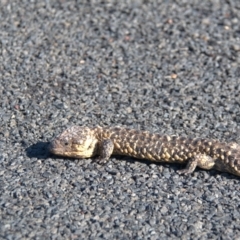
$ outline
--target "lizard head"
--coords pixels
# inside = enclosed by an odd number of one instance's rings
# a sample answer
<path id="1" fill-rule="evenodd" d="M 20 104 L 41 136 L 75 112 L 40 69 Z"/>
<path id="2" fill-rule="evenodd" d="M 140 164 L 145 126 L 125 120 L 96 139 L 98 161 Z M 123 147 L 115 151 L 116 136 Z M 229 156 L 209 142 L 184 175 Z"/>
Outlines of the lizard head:
<path id="1" fill-rule="evenodd" d="M 97 143 L 98 141 L 93 132 L 90 128 L 75 126 L 74 126 L 67 129 L 54 139 L 53 140 L 50 144 L 49 149 L 50 152 L 56 155 L 77 158 L 88 158 L 96 155 L 97 151 Z"/>

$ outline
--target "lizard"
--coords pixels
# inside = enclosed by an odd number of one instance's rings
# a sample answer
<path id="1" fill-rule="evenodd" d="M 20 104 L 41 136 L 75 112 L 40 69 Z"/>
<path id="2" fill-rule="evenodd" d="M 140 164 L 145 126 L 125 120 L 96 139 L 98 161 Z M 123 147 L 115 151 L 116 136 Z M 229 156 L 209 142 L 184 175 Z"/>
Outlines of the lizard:
<path id="1" fill-rule="evenodd" d="M 230 143 L 222 142 L 205 138 L 192 138 L 164 135 L 126 128 L 120 127 L 89 127 L 73 126 L 68 128 L 50 142 L 49 149 L 51 153 L 56 155 L 81 159 L 91 158 L 97 156 L 95 160 L 98 164 L 103 164 L 107 163 L 111 155 L 123 155 L 141 159 L 145 159 L 154 162 L 181 163 L 186 164 L 186 167 L 178 171 L 179 174 L 190 174 L 198 167 L 208 170 L 213 169 L 223 172 L 227 172 L 235 175 L 240 176 L 240 146 L 236 143 Z"/>

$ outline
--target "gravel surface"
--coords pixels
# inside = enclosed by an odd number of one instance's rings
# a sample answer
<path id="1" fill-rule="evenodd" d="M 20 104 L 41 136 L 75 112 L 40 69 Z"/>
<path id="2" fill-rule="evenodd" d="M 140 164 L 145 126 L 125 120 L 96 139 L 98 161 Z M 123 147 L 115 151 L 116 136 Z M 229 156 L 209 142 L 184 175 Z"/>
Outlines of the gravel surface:
<path id="1" fill-rule="evenodd" d="M 239 177 L 215 171 L 197 170 L 189 176 L 180 176 L 175 171 L 183 167 L 179 165 L 156 164 L 125 157 L 113 157 L 105 167 L 93 164 L 92 160 L 75 160 L 51 156 L 47 150 L 48 142 L 64 129 L 75 124 L 91 126 L 95 125 L 108 126 L 120 125 L 162 133 L 213 138 L 229 141 L 240 141 L 240 0 L 230 0 L 136 1 L 87 1 L 60 0 L 56 1 L 13 1 L 1 0 L 0 15 L 0 169 L 0 238 L 5 239 L 198 239 L 240 239 L 240 190 Z"/>

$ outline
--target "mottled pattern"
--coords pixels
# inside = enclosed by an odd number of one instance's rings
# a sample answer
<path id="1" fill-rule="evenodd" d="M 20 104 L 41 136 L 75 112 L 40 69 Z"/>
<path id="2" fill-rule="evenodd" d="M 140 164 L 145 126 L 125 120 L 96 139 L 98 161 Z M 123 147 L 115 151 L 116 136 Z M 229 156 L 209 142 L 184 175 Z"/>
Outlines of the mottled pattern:
<path id="1" fill-rule="evenodd" d="M 146 131 L 142 131 L 118 127 L 110 128 L 103 128 L 99 127 L 93 128 L 75 126 L 66 130 L 51 142 L 50 147 L 50 152 L 57 155 L 79 158 L 88 158 L 98 155 L 99 157 L 96 161 L 102 164 L 106 163 L 112 154 L 124 155 L 142 159 L 147 159 L 151 161 L 172 163 L 177 162 L 186 164 L 186 168 L 178 172 L 181 173 L 185 173 L 185 174 L 193 172 L 197 166 L 204 169 L 209 169 L 213 168 L 224 172 L 228 172 L 240 176 L 240 146 L 235 143 L 226 143 L 213 140 L 198 138 L 191 139 L 191 138 L 153 134 Z"/>

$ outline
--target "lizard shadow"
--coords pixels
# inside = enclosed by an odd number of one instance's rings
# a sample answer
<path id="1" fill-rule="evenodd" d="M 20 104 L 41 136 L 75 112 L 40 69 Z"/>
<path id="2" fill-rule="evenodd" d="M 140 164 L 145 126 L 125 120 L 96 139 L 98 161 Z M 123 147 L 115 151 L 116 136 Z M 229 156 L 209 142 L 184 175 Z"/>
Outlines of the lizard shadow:
<path id="1" fill-rule="evenodd" d="M 51 155 L 51 154 L 48 149 L 49 145 L 49 142 L 38 142 L 34 144 L 33 144 L 25 149 L 26 154 L 29 158 L 46 159 Z"/>
<path id="2" fill-rule="evenodd" d="M 173 169 L 176 173 L 177 174 L 181 175 L 180 173 L 177 173 L 177 171 L 185 168 L 186 166 L 186 164 L 175 163 L 157 162 L 153 162 L 143 159 L 139 159 L 133 158 L 126 156 L 118 155 L 114 155 L 114 159 L 113 162 L 118 160 L 123 161 L 130 163 L 140 162 L 149 166 L 150 165 L 154 163 L 154 164 L 158 166 L 162 166 L 170 169 Z M 232 179 L 235 180 L 240 180 L 240 178 L 237 176 L 227 172 L 223 172 L 213 169 L 207 170 L 197 167 L 194 171 L 193 173 L 184 175 L 183 173 L 182 177 L 183 176 L 191 178 L 193 176 L 194 172 L 197 172 L 203 175 L 208 175 L 211 177 L 217 178 L 219 175 L 219 177 L 223 177 L 230 180 Z"/>

